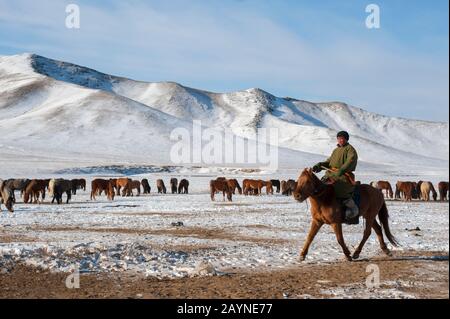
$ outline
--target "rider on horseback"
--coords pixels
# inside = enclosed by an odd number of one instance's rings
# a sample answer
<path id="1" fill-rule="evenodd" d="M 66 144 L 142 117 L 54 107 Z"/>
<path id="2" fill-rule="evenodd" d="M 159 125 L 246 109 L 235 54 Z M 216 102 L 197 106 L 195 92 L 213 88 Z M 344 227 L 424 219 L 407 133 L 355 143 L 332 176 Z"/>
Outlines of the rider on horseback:
<path id="1" fill-rule="evenodd" d="M 349 224 L 357 224 L 358 222 L 359 211 L 358 207 L 352 198 L 355 187 L 352 180 L 352 172 L 356 169 L 358 157 L 356 150 L 348 143 L 349 135 L 346 131 L 342 131 L 337 134 L 337 146 L 334 150 L 329 158 L 324 162 L 321 162 L 313 166 L 313 171 L 317 173 L 326 167 L 327 171 L 322 180 L 327 183 L 332 183 L 334 187 L 337 199 L 341 201 L 346 206 L 345 217 L 345 222 Z"/>

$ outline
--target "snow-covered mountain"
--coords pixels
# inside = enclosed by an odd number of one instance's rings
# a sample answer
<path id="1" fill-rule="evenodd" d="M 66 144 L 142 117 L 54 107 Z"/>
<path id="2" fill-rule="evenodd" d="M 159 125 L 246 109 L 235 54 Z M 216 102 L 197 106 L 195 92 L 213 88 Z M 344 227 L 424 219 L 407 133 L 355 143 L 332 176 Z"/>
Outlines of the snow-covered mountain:
<path id="1" fill-rule="evenodd" d="M 281 164 L 287 167 L 298 168 L 307 166 L 329 154 L 333 150 L 336 131 L 344 129 L 350 132 L 352 144 L 356 146 L 361 160 L 369 165 L 415 169 L 432 168 L 448 170 L 449 154 L 449 124 L 445 122 L 433 122 L 389 117 L 373 113 L 339 102 L 315 103 L 289 98 L 281 98 L 259 89 L 252 89 L 230 93 L 214 93 L 186 87 L 173 82 L 146 83 L 109 75 L 84 67 L 31 54 L 0 57 L 0 153 L 3 167 L 9 163 L 34 158 L 30 163 L 39 166 L 45 161 L 56 166 L 75 162 L 95 164 L 116 163 L 144 163 L 165 165 L 170 164 L 169 151 L 174 142 L 169 139 L 172 129 L 179 127 L 191 129 L 193 120 L 200 120 L 204 127 L 227 130 L 242 138 L 250 137 L 259 128 L 274 127 L 279 129 L 279 139 Z"/>

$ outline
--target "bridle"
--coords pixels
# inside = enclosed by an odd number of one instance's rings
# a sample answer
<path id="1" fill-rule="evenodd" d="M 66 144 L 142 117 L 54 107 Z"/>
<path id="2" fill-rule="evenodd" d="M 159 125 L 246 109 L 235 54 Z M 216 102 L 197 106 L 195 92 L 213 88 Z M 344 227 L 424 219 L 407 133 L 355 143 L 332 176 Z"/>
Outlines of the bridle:
<path id="1" fill-rule="evenodd" d="M 317 178 L 317 177 L 310 172 L 308 170 L 308 174 L 313 180 L 312 182 L 314 183 L 315 187 L 311 196 L 319 196 L 319 197 L 326 191 L 327 185 L 321 182 Z M 317 179 L 318 183 L 314 180 Z M 317 188 L 317 184 L 319 184 L 318 186 Z"/>

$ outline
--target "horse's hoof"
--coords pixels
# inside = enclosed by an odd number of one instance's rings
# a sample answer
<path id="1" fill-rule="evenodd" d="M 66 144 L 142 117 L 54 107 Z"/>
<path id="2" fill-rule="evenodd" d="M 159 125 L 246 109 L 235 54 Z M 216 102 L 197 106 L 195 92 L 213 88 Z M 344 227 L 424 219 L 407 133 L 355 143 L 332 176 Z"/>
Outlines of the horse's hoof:
<path id="1" fill-rule="evenodd" d="M 301 256 L 298 258 L 299 262 L 301 262 L 305 261 L 306 257 L 307 256 Z"/>
<path id="2" fill-rule="evenodd" d="M 387 256 L 391 257 L 392 255 L 391 251 L 388 249 L 383 249 L 383 251 Z"/>
<path id="3" fill-rule="evenodd" d="M 346 256 L 346 260 L 351 262 L 353 260 L 351 256 Z"/>
<path id="4" fill-rule="evenodd" d="M 354 259 L 358 259 L 359 257 L 359 252 L 358 254 L 354 253 L 352 257 Z"/>

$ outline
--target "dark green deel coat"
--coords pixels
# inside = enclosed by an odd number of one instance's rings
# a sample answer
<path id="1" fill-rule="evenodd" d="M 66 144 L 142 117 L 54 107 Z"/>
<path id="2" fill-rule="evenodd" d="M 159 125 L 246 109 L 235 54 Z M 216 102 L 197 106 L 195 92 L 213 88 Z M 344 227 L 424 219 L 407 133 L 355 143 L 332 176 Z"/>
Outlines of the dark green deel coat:
<path id="1" fill-rule="evenodd" d="M 348 143 L 343 146 L 337 146 L 334 150 L 329 158 L 325 162 L 319 163 L 323 166 L 330 168 L 335 168 L 340 169 L 343 174 L 338 178 L 332 177 L 337 181 L 334 185 L 335 190 L 337 198 L 342 199 L 350 198 L 354 191 L 354 186 L 349 182 L 347 178 L 344 174 L 348 172 L 352 172 L 356 169 L 358 157 L 357 153 L 353 146 Z M 327 179 L 331 173 L 330 171 L 327 171 L 323 179 Z"/>

